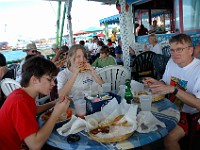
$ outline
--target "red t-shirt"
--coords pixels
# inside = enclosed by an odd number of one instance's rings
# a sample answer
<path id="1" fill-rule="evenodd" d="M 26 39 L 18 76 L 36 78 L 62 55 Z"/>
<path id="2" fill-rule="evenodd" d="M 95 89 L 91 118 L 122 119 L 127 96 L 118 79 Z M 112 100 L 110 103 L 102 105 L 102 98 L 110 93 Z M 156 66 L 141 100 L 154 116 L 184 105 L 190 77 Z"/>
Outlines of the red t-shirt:
<path id="1" fill-rule="evenodd" d="M 0 110 L 0 149 L 3 150 L 9 150 L 13 149 L 14 150 L 22 149 L 23 142 L 25 138 L 38 131 L 38 124 L 36 118 L 36 114 L 37 108 L 35 103 L 35 99 L 34 99 L 28 95 L 25 91 L 21 89 L 17 89 L 10 94 L 5 101 L 1 109 Z"/>

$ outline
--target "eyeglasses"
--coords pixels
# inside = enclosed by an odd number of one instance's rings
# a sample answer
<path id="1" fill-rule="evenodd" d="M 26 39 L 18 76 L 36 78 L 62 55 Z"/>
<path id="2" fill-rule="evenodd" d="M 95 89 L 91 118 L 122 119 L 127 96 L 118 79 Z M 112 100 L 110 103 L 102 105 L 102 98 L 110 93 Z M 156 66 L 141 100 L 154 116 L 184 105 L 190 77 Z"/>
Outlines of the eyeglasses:
<path id="1" fill-rule="evenodd" d="M 185 49 L 193 46 L 186 46 L 188 47 L 174 49 L 170 49 L 170 53 L 176 53 L 174 52 L 180 53 Z"/>
<path id="2" fill-rule="evenodd" d="M 56 78 L 56 77 L 51 78 L 45 77 L 41 77 L 47 79 L 47 82 L 48 80 L 51 84 L 51 82 L 55 82 Z"/>

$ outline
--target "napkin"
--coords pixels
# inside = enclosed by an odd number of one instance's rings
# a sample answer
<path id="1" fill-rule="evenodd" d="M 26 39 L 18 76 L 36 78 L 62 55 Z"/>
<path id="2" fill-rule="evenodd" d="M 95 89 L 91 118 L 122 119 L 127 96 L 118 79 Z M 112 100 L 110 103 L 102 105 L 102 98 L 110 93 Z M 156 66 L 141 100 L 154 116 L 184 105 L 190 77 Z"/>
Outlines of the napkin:
<path id="1" fill-rule="evenodd" d="M 57 129 L 57 131 L 60 135 L 64 136 L 68 136 L 70 134 L 74 134 L 79 132 L 83 130 L 85 130 L 86 126 L 86 122 L 85 120 L 80 118 L 73 115 L 72 114 L 71 120 L 65 124 L 61 127 Z"/>
<path id="2" fill-rule="evenodd" d="M 137 131 L 141 133 L 146 133 L 157 130 L 159 128 L 156 126 L 166 127 L 164 123 L 160 121 L 149 111 L 140 111 L 138 115 L 137 116 L 137 127 L 138 125 Z"/>

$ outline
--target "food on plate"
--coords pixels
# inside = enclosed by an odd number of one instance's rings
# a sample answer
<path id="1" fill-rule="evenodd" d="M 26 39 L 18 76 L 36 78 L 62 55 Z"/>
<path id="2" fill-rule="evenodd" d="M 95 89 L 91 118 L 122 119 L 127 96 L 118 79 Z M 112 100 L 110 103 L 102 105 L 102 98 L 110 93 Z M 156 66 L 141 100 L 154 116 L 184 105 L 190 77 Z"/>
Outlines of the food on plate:
<path id="1" fill-rule="evenodd" d="M 120 115 L 118 116 L 113 120 L 113 124 L 115 124 L 121 119 L 125 116 L 124 115 Z"/>
<path id="2" fill-rule="evenodd" d="M 148 95 L 150 94 L 146 91 L 140 91 L 136 94 L 139 95 Z"/>
<path id="3" fill-rule="evenodd" d="M 67 109 L 70 109 L 65 112 L 67 113 L 63 113 L 58 117 L 57 122 L 61 122 L 66 120 L 70 118 L 71 118 L 72 114 L 72 112 L 70 108 Z M 41 118 L 43 121 L 47 121 L 50 117 L 53 111 L 53 109 L 51 109 L 49 110 L 43 114 L 42 114 Z"/>
<path id="4" fill-rule="evenodd" d="M 79 71 L 80 73 L 88 71 L 87 70 L 87 62 L 81 62 L 79 68 L 80 70 Z"/>
<path id="5" fill-rule="evenodd" d="M 91 130 L 90 131 L 91 134 L 97 134 L 101 132 L 104 133 L 109 133 L 110 129 L 110 127 L 109 126 L 105 126 L 103 127 L 99 127 L 95 129 Z"/>
<path id="6" fill-rule="evenodd" d="M 139 92 L 134 92 L 133 99 L 137 102 L 139 102 L 139 96 L 142 95 L 152 95 L 152 102 L 155 102 L 160 100 L 164 98 L 166 96 L 162 94 L 152 94 L 151 92 L 147 91 L 137 91 Z"/>
<path id="7" fill-rule="evenodd" d="M 70 118 L 72 115 L 72 111 L 69 107 L 66 111 L 67 118 Z"/>

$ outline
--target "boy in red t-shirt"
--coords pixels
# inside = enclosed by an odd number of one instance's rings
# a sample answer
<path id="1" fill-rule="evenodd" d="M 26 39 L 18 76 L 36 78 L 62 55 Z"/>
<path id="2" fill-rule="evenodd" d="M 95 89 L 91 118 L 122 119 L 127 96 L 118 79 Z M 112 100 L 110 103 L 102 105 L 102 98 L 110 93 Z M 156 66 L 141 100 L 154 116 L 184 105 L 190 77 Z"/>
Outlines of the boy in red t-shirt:
<path id="1" fill-rule="evenodd" d="M 46 95 L 48 95 L 53 87 L 55 86 L 54 79 L 58 72 L 58 70 L 54 63 L 46 59 L 39 56 L 34 56 L 25 62 L 23 68 L 22 79 L 20 83 L 22 87 L 13 91 L 7 98 L 0 110 L 0 150 L 8 150 L 12 149 L 16 150 L 23 149 L 27 147 L 30 149 L 41 149 L 44 144 L 50 135 L 58 118 L 62 113 L 66 111 L 69 106 L 70 101 L 66 98 L 62 98 L 59 100 L 54 101 L 40 106 L 36 106 L 35 100 L 39 93 Z M 54 106 L 54 109 L 50 117 L 46 122 L 42 128 L 38 128 L 38 124 L 36 118 L 37 115 L 52 107 Z"/>

